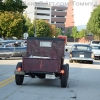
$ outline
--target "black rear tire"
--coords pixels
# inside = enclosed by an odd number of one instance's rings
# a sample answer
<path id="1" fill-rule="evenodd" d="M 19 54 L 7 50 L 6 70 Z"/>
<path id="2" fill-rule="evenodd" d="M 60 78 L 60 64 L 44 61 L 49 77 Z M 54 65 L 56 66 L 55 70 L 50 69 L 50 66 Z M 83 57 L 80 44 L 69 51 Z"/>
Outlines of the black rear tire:
<path id="1" fill-rule="evenodd" d="M 66 66 L 68 70 L 68 79 L 69 77 L 69 64 L 66 64 Z"/>
<path id="2" fill-rule="evenodd" d="M 63 71 L 64 69 L 64 73 L 62 74 L 61 75 L 61 87 L 66 88 L 67 87 L 68 75 L 68 69 L 66 65 L 63 65 L 62 68 Z"/>
<path id="3" fill-rule="evenodd" d="M 17 85 L 22 85 L 24 79 L 24 75 L 20 75 L 16 74 L 15 76 L 15 80 Z"/>
<path id="4" fill-rule="evenodd" d="M 15 81 L 17 85 L 22 85 L 24 79 L 24 75 L 21 75 L 15 74 Z M 22 68 L 22 62 L 18 62 L 16 68 L 17 69 L 18 68 Z"/>

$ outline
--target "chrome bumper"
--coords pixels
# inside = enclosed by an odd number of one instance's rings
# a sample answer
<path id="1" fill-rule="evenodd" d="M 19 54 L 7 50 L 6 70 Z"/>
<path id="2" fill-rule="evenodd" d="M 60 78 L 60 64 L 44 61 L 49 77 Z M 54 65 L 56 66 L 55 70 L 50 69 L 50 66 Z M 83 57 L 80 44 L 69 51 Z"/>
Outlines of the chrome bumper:
<path id="1" fill-rule="evenodd" d="M 81 58 L 77 57 L 73 57 L 69 59 L 72 60 L 82 60 L 85 61 L 83 60 L 93 61 L 93 59 L 91 58 Z"/>
<path id="2" fill-rule="evenodd" d="M 25 75 L 25 72 L 21 71 L 20 72 L 16 70 L 15 69 L 14 74 L 23 75 Z"/>
<path id="3" fill-rule="evenodd" d="M 94 56 L 98 56 L 99 58 L 100 54 L 94 54 Z"/>

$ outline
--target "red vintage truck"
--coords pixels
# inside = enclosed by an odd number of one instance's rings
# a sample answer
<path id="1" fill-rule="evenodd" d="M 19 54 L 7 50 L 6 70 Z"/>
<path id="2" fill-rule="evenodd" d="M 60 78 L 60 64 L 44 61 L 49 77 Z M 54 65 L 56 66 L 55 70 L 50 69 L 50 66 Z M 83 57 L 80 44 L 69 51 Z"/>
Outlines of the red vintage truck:
<path id="1" fill-rule="evenodd" d="M 64 54 L 65 46 L 64 39 L 54 38 L 47 38 L 43 37 L 45 38 L 37 37 L 28 37 L 27 40 L 27 49 L 26 56 L 23 57 L 22 62 L 18 62 L 16 66 L 16 68 L 14 72 L 15 76 L 15 81 L 17 85 L 22 85 L 23 81 L 25 76 L 28 75 L 29 77 L 36 78 L 36 75 L 38 78 L 45 79 L 43 78 L 48 79 L 57 79 L 57 78 L 61 80 L 61 87 L 67 87 L 68 78 L 69 74 L 69 64 L 64 64 Z M 66 50 L 67 52 L 67 49 Z"/>
<path id="2" fill-rule="evenodd" d="M 67 45 L 67 36 L 63 35 L 59 35 L 58 38 L 64 39 L 65 45 Z"/>

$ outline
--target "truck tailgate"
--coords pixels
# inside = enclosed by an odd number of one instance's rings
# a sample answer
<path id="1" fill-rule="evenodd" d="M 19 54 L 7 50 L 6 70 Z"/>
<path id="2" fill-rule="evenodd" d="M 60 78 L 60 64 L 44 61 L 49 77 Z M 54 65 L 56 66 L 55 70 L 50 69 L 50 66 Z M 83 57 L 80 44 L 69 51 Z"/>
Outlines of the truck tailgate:
<path id="1" fill-rule="evenodd" d="M 41 58 L 43 59 L 39 58 L 29 58 L 27 57 L 23 59 L 23 66 L 22 64 L 23 71 L 27 71 L 36 72 L 59 72 L 60 67 L 59 60 L 57 59 L 45 59 Z M 58 67 L 59 67 L 59 68 L 58 69 Z"/>

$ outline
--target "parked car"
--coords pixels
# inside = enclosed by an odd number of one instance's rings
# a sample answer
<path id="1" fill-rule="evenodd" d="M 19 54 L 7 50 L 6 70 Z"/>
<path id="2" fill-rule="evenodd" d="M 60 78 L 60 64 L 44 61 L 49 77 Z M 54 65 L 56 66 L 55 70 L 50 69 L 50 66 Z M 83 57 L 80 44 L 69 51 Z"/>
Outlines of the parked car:
<path id="1" fill-rule="evenodd" d="M 99 45 L 100 44 L 100 40 L 92 40 L 90 43 L 90 45 Z"/>
<path id="2" fill-rule="evenodd" d="M 21 57 L 25 55 L 26 55 L 26 48 L 27 48 L 24 43 L 23 41 L 19 40 L 7 40 L 0 42 L 0 58 L 3 59 L 9 58 L 12 57 Z"/>
<path id="3" fill-rule="evenodd" d="M 87 62 L 91 64 L 93 64 L 93 53 L 90 45 L 86 44 L 74 44 L 71 49 L 70 53 L 70 57 L 69 62 L 72 63 L 74 61 L 83 61 Z"/>
<path id="4" fill-rule="evenodd" d="M 91 45 L 92 50 L 94 54 L 94 59 L 100 59 L 100 45 Z"/>

